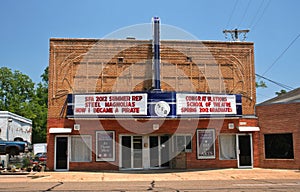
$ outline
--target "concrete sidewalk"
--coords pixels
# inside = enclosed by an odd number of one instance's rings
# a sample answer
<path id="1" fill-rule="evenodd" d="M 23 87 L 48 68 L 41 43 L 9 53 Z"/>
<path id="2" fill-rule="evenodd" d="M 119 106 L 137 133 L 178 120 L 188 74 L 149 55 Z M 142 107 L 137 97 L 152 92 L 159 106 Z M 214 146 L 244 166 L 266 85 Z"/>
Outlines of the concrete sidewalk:
<path id="1" fill-rule="evenodd" d="M 139 171 L 120 171 L 112 172 L 114 171 L 92 172 L 76 172 L 72 171 L 66 172 L 42 172 L 32 173 L 27 176 L 33 182 L 78 182 L 83 181 L 85 182 L 89 181 L 93 182 L 98 181 L 151 181 L 169 181 L 204 180 L 230 180 L 265 179 L 293 179 L 300 180 L 300 170 L 271 169 L 253 168 L 255 169 L 228 169 L 206 170 L 161 170 Z"/>

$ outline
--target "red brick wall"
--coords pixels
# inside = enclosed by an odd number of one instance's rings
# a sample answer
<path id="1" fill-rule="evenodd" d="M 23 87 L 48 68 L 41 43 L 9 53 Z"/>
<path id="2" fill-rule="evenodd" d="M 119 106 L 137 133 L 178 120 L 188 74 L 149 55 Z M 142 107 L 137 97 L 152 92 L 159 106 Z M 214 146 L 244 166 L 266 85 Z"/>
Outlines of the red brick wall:
<path id="1" fill-rule="evenodd" d="M 152 48 L 151 41 L 131 40 L 111 40 L 89 39 L 50 39 L 50 46 L 49 77 L 49 89 L 48 114 L 49 118 L 58 118 L 65 117 L 65 106 L 66 94 L 71 93 L 118 92 L 143 91 L 151 88 L 152 68 Z M 182 91 L 212 93 L 221 93 L 242 94 L 243 98 L 242 102 L 243 114 L 254 114 L 254 108 L 256 100 L 255 83 L 253 43 L 245 42 L 216 42 L 194 41 L 161 41 L 161 86 L 164 91 Z M 121 63 L 118 58 L 124 58 Z M 188 61 L 187 56 L 193 59 Z"/>
<path id="2" fill-rule="evenodd" d="M 96 141 L 95 135 L 96 131 L 105 129 L 106 130 L 115 130 L 116 148 L 116 161 L 111 163 L 107 162 L 96 162 L 96 157 L 94 153 L 92 155 L 92 162 L 84 163 L 70 162 L 69 167 L 70 170 L 118 170 L 119 160 L 119 148 L 118 146 L 120 134 L 157 134 L 166 134 L 170 135 L 174 133 L 181 134 L 193 134 L 192 143 L 192 152 L 186 153 L 186 164 L 188 169 L 199 168 L 228 168 L 237 167 L 237 160 L 219 160 L 219 139 L 218 137 L 220 133 L 228 133 L 235 134 L 239 133 L 237 129 L 228 129 L 228 123 L 234 123 L 235 127 L 238 127 L 240 121 L 247 122 L 247 125 L 252 126 L 256 126 L 257 124 L 255 119 L 225 119 L 227 120 L 219 119 L 208 119 L 206 120 L 167 120 L 163 122 L 156 120 L 143 121 L 125 120 L 104 120 L 100 121 L 94 120 L 76 120 L 76 123 L 80 123 L 80 131 L 72 131 L 71 135 L 75 135 L 79 134 L 92 136 L 92 143 L 93 151 L 95 151 Z M 196 130 L 210 128 L 215 129 L 216 136 L 215 147 L 216 158 L 209 160 L 197 160 L 197 147 Z M 54 169 L 54 159 L 50 156 L 54 157 L 54 144 L 55 134 L 48 134 L 48 150 L 49 158 L 47 163 L 50 170 Z M 74 121 L 70 120 L 49 119 L 48 123 L 49 123 L 54 127 L 73 127 Z M 254 167 L 258 167 L 259 162 L 258 157 L 258 133 L 252 133 L 253 141 L 253 145 Z M 154 132 L 152 125 L 156 123 L 161 124 L 160 129 Z M 127 129 L 123 128 L 127 126 Z M 132 129 L 128 129 L 129 126 Z"/>
<path id="3" fill-rule="evenodd" d="M 152 49 L 151 41 L 133 40 L 68 39 L 50 39 L 49 78 L 48 119 L 48 129 L 58 127 L 73 127 L 74 121 L 66 119 L 66 94 L 79 93 L 121 92 L 140 91 L 151 89 Z M 161 41 L 161 86 L 164 91 L 181 91 L 226 94 L 243 94 L 242 102 L 243 114 L 254 115 L 254 106 L 256 102 L 254 63 L 254 50 L 253 43 L 243 42 Z M 220 131 L 226 133 L 237 133 L 236 129 L 228 130 L 228 122 L 233 122 L 238 127 L 238 119 L 226 120 L 213 120 L 204 119 L 200 120 L 166 120 L 159 130 L 153 132 L 152 123 L 161 123 L 154 120 L 122 120 L 121 124 L 113 120 L 102 120 L 99 128 L 99 121 L 80 121 L 81 127 L 80 134 L 92 134 L 93 146 L 95 148 L 95 131 L 101 129 L 116 130 L 116 141 L 119 134 L 131 133 L 140 134 L 172 134 L 176 132 L 196 134 L 196 128 L 211 128 L 220 127 L 216 132 L 217 136 Z M 217 167 L 237 167 L 237 160 L 218 160 L 218 137 L 216 137 L 216 160 L 196 160 L 196 137 L 193 137 L 193 153 L 187 153 L 188 168 Z M 118 169 L 112 164 L 100 162 L 95 162 L 95 154 L 93 154 L 91 163 L 70 163 L 70 170 Z M 54 169 L 54 134 L 48 134 L 48 165 L 50 169 Z M 257 150 L 257 136 L 255 132 L 253 136 L 254 150 Z M 119 150 L 116 146 L 116 159 L 118 160 Z M 73 130 L 71 134 L 79 134 Z M 178 130 L 178 125 L 184 129 Z M 125 128 L 131 127 L 130 132 Z M 190 62 L 186 57 L 192 58 Z M 195 122 L 196 126 L 190 126 Z M 118 60 L 123 57 L 123 61 Z M 257 166 L 257 160 L 254 165 Z"/>
<path id="4" fill-rule="evenodd" d="M 278 168 L 299 169 L 300 167 L 300 115 L 299 117 L 300 111 L 300 103 L 291 103 L 289 104 L 274 104 L 258 106 L 256 108 L 257 115 L 259 119 L 259 125 L 261 130 L 259 135 L 260 139 L 259 149 L 260 157 L 260 167 L 271 168 Z M 293 133 L 294 155 L 294 159 L 289 160 L 275 159 L 265 159 L 264 138 L 264 134 L 275 134 L 277 133 Z"/>
<path id="5" fill-rule="evenodd" d="M 258 167 L 259 165 L 259 153 L 258 149 L 259 139 L 259 133 L 257 132 L 248 132 L 242 133 L 237 130 L 236 127 L 239 126 L 239 122 L 246 122 L 248 127 L 249 126 L 257 126 L 257 119 L 242 119 L 238 120 L 225 120 L 222 126 L 221 125 L 221 130 L 216 130 L 216 138 L 215 145 L 216 149 L 215 154 L 216 152 L 216 158 L 213 160 L 198 160 L 197 157 L 197 148 L 196 150 L 197 143 L 197 139 L 195 136 L 193 139 L 193 152 L 191 153 L 187 153 L 187 168 L 233 168 L 238 167 L 237 160 L 220 160 L 219 153 L 219 134 L 247 134 L 251 133 L 252 135 L 253 153 L 253 167 Z M 228 129 L 228 123 L 234 123 L 235 129 Z M 208 126 L 204 123 L 208 123 L 203 121 L 202 125 L 198 126 L 200 128 L 206 127 Z M 212 127 L 208 127 L 209 128 L 214 128 L 214 126 L 210 126 Z"/>

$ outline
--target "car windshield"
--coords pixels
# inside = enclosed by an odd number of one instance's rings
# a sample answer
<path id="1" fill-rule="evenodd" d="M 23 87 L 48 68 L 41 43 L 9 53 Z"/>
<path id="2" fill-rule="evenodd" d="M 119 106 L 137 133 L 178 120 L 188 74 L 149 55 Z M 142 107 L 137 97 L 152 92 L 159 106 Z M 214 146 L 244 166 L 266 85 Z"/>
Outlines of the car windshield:
<path id="1" fill-rule="evenodd" d="M 42 156 L 46 155 L 46 153 L 37 153 L 36 156 Z"/>

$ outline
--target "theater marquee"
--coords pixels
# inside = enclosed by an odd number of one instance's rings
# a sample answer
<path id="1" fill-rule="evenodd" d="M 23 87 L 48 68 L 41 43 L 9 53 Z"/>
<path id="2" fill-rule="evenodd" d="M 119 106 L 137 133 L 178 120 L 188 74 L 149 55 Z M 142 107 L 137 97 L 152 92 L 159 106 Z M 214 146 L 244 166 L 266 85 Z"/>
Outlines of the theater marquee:
<path id="1" fill-rule="evenodd" d="M 99 94 L 97 95 L 75 95 L 74 110 L 74 115 L 131 115 L 147 115 L 147 94 Z"/>
<path id="2" fill-rule="evenodd" d="M 203 94 L 183 93 L 178 93 L 176 96 L 176 102 L 177 106 L 176 107 L 177 115 L 218 115 L 235 114 L 237 113 L 236 108 L 236 99 L 235 95 L 213 95 Z"/>
<path id="3" fill-rule="evenodd" d="M 67 100 L 67 118 L 116 118 L 114 117 L 122 118 L 126 118 L 130 117 L 139 118 L 205 118 L 221 115 L 231 117 L 241 116 L 242 112 L 241 95 L 226 95 L 194 93 L 161 92 L 160 92 L 138 92 L 134 93 L 114 93 L 74 94 L 69 94 Z"/>

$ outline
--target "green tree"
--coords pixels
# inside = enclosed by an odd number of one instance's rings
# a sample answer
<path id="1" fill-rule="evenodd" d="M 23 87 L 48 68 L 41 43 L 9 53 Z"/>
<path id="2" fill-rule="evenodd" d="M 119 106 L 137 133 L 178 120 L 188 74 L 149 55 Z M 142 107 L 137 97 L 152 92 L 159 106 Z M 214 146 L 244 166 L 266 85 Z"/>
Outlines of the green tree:
<path id="1" fill-rule="evenodd" d="M 0 70 L 0 110 L 12 112 L 28 118 L 32 116 L 33 115 L 30 111 L 30 104 L 34 97 L 35 92 L 34 88 L 34 84 L 30 78 L 26 75 L 21 73 L 20 71 L 16 71 L 12 72 L 9 68 L 5 67 L 1 67 Z"/>
<path id="2" fill-rule="evenodd" d="M 282 90 L 279 91 L 281 92 L 275 92 L 276 95 L 279 96 L 284 94 L 288 91 L 282 89 Z"/>
<path id="3" fill-rule="evenodd" d="M 261 82 L 256 82 L 256 88 L 267 88 L 267 86 L 265 82 L 263 81 L 259 81 Z"/>
<path id="4" fill-rule="evenodd" d="M 46 135 L 47 121 L 48 101 L 48 67 L 43 71 L 45 72 L 41 75 L 42 81 L 43 82 L 38 83 L 35 92 L 35 97 L 32 103 L 33 109 L 36 115 L 36 116 L 33 120 L 33 138 L 32 136 L 33 143 L 41 143 L 46 142 Z"/>
<path id="5" fill-rule="evenodd" d="M 13 71 L 6 67 L 0 67 L 0 110 L 5 111 L 9 111 L 25 117 L 33 121 L 33 128 L 32 139 L 33 143 L 42 142 L 46 142 L 47 113 L 48 87 L 48 66 L 44 72 L 41 76 L 42 82 L 38 83 L 36 87 L 32 81 L 27 75 L 23 74 L 19 71 Z"/>

